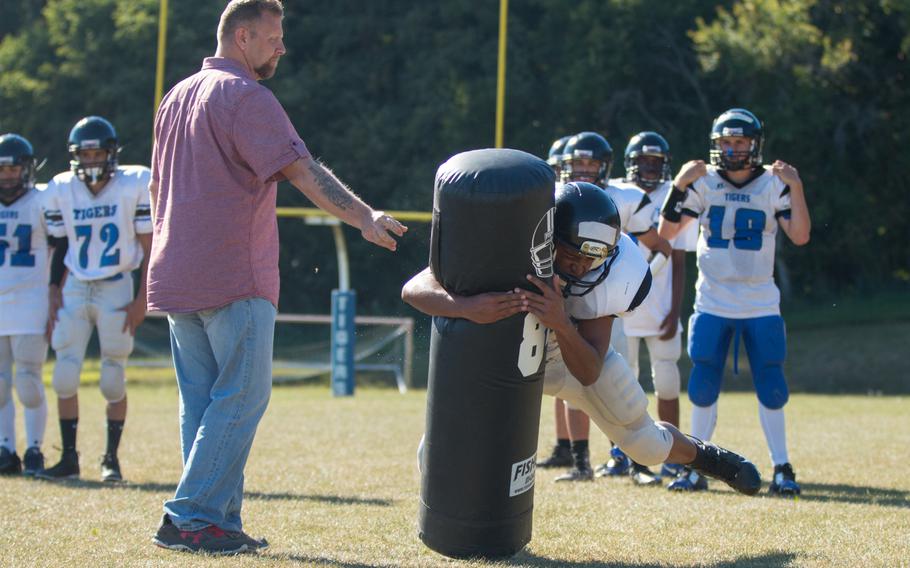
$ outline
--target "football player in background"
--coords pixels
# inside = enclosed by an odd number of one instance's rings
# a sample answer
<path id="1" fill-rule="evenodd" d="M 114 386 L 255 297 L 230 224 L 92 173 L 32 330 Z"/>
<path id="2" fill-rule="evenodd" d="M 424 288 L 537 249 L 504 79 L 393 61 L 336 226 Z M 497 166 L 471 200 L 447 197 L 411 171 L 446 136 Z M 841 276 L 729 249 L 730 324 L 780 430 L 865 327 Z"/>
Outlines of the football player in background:
<path id="1" fill-rule="evenodd" d="M 42 366 L 47 356 L 47 342 L 45 336 L 48 308 L 47 290 L 49 255 L 47 232 L 43 215 L 43 193 L 35 188 L 36 161 L 32 145 L 22 136 L 10 133 L 0 136 L 0 473 L 33 475 L 44 467 L 44 458 L 41 451 L 47 419 L 47 404 L 42 377 Z M 15 412 L 12 394 L 13 386 L 23 406 L 27 447 L 21 461 L 16 449 Z"/>
<path id="2" fill-rule="evenodd" d="M 554 226 L 556 276 L 548 283 L 530 274 L 527 279 L 541 291 L 537 294 L 523 289 L 466 296 L 451 294 L 445 290 L 428 268 L 414 276 L 402 289 L 402 299 L 422 312 L 435 316 L 466 319 L 480 323 L 497 321 L 521 312 L 531 312 L 550 330 L 547 341 L 547 363 L 544 378 L 544 393 L 559 397 L 588 414 L 605 434 L 638 462 L 651 465 L 667 461 L 689 464 L 694 470 L 723 480 L 737 491 L 751 495 L 760 490 L 760 476 L 754 465 L 737 454 L 683 434 L 669 423 L 655 423 L 647 413 L 647 397 L 625 361 L 610 345 L 611 329 L 617 315 L 634 310 L 648 293 L 651 281 L 650 267 L 629 237 L 621 233 L 619 213 L 613 201 L 598 186 L 582 182 L 565 184 L 557 190 Z"/>
<path id="3" fill-rule="evenodd" d="M 594 184 L 603 189 L 612 199 L 618 210 L 622 231 L 637 238 L 656 252 L 651 270 L 658 271 L 670 254 L 670 244 L 660 238 L 651 222 L 653 206 L 644 193 L 636 189 L 611 186 L 608 181 L 612 169 L 613 149 L 600 133 L 585 131 L 572 136 L 565 144 L 561 167 L 561 182 L 581 181 Z M 560 433 L 560 423 L 564 415 L 573 459 L 573 468 L 557 477 L 555 481 L 581 481 L 594 479 L 594 472 L 590 464 L 589 449 L 590 419 L 585 413 L 566 404 L 558 398 L 554 404 L 558 437 Z M 613 324 L 613 347 L 620 355 L 626 356 L 626 343 L 622 330 L 622 320 L 617 319 Z M 557 447 L 566 442 L 558 439 Z M 545 460 L 542 467 L 550 467 Z"/>
<path id="4" fill-rule="evenodd" d="M 639 348 L 643 339 L 648 350 L 657 404 L 657 415 L 661 420 L 679 427 L 679 407 L 680 375 L 677 363 L 681 354 L 680 308 L 685 280 L 685 251 L 694 251 L 698 227 L 693 224 L 671 241 L 672 252 L 670 265 L 661 270 L 652 270 L 653 278 L 651 291 L 640 307 L 623 320 L 623 328 L 627 341 L 627 360 L 635 377 L 639 377 Z M 654 206 L 647 208 L 651 213 L 651 224 L 656 230 L 659 219 L 659 208 L 670 189 L 671 169 L 670 147 L 665 138 L 652 130 L 635 134 L 627 144 L 624 154 L 625 178 L 610 180 L 611 187 L 628 188 L 644 192 Z M 636 484 L 645 485 L 660 484 L 662 477 L 676 477 L 680 468 L 674 464 L 664 464 L 659 476 L 643 465 L 632 462 L 620 449 L 614 446 L 609 461 L 598 468 L 595 474 L 609 476 L 629 473 Z M 640 251 L 646 255 L 651 254 L 651 249 L 639 240 Z"/>
<path id="5" fill-rule="evenodd" d="M 114 127 L 105 118 L 90 116 L 79 121 L 70 132 L 68 147 L 71 157 L 71 171 L 59 174 L 48 184 L 46 216 L 49 233 L 61 241 L 55 249 L 52 264 L 50 306 L 51 343 L 57 358 L 53 376 L 53 388 L 57 392 L 63 454 L 57 464 L 38 473 L 39 477 L 50 479 L 78 477 L 80 472 L 76 438 L 79 415 L 78 389 L 84 356 L 93 328 L 97 328 L 101 355 L 100 389 L 107 402 L 107 447 L 101 461 L 101 479 L 113 482 L 122 480 L 118 449 L 127 411 L 125 372 L 127 360 L 133 348 L 133 334 L 146 316 L 146 278 L 152 231 L 148 189 L 150 170 L 144 166 L 118 166 L 119 143 Z M 138 292 L 134 297 L 132 271 L 141 268 Z M 60 284 L 66 278 L 61 292 Z"/>
<path id="6" fill-rule="evenodd" d="M 716 426 L 718 400 L 729 343 L 734 338 L 734 371 L 740 339 L 745 345 L 759 403 L 759 416 L 775 470 L 769 492 L 780 495 L 797 495 L 800 491 L 788 454 L 783 407 L 788 400 L 788 388 L 782 368 L 786 350 L 784 322 L 780 314 L 779 291 L 773 280 L 776 235 L 779 226 L 795 246 L 802 246 L 809 242 L 811 223 L 801 180 L 795 167 L 778 160 L 770 166 L 762 166 L 763 127 L 757 117 L 747 109 L 733 108 L 716 117 L 710 135 L 710 165 L 699 159 L 683 164 L 663 205 L 659 233 L 671 240 L 696 218 L 701 229 L 697 247 L 699 277 L 696 286 L 695 310 L 690 320 L 688 351 L 694 366 L 687 386 L 692 408 L 692 432 L 701 439 L 710 439 Z M 701 490 L 708 484 L 697 472 L 687 468 L 668 486 L 674 490 Z"/>

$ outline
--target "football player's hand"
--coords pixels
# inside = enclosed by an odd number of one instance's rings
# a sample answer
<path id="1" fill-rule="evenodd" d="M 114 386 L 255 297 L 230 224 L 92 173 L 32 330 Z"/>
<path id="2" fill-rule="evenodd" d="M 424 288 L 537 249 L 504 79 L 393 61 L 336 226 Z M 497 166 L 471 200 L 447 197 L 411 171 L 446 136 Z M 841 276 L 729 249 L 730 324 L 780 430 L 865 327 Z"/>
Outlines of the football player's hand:
<path id="1" fill-rule="evenodd" d="M 771 170 L 773 175 L 777 176 L 781 181 L 790 186 L 801 185 L 801 180 L 797 170 L 792 166 L 780 160 L 778 160 L 773 163 Z"/>
<path id="2" fill-rule="evenodd" d="M 674 179 L 673 185 L 681 190 L 685 190 L 691 184 L 701 177 L 707 174 L 707 169 L 704 160 L 692 160 L 684 164 L 677 175 Z"/>
<path id="3" fill-rule="evenodd" d="M 527 279 L 540 290 L 542 294 L 537 294 L 520 289 L 516 289 L 516 293 L 520 294 L 526 303 L 526 310 L 536 315 L 542 324 L 548 328 L 555 330 L 565 326 L 572 326 L 571 321 L 566 312 L 564 299 L 561 292 L 563 284 L 559 276 L 554 276 L 549 284 L 533 275 L 527 275 Z"/>
<path id="4" fill-rule="evenodd" d="M 45 337 L 49 343 L 56 323 L 58 319 L 58 312 L 63 306 L 63 299 L 62 292 L 59 286 L 53 284 L 49 286 L 48 297 L 49 302 L 48 319 L 46 326 Z"/>
<path id="5" fill-rule="evenodd" d="M 365 222 L 361 229 L 362 235 L 365 240 L 392 251 L 397 250 L 397 244 L 394 238 L 390 234 L 400 237 L 407 231 L 407 227 L 391 216 L 381 211 L 372 211 L 370 219 Z"/>
<path id="6" fill-rule="evenodd" d="M 145 299 L 136 299 L 124 306 L 121 310 L 126 312 L 126 315 L 122 331 L 129 331 L 130 334 L 134 336 L 137 328 L 145 320 L 147 309 Z"/>
<path id="7" fill-rule="evenodd" d="M 679 313 L 671 311 L 663 320 L 660 325 L 660 329 L 661 333 L 659 337 L 660 340 L 665 341 L 672 339 L 676 334 L 678 330 L 679 320 Z"/>
<path id="8" fill-rule="evenodd" d="M 522 311 L 525 303 L 519 294 L 510 291 L 508 292 L 493 292 L 461 297 L 460 305 L 464 318 L 479 324 L 493 323 L 511 316 Z"/>

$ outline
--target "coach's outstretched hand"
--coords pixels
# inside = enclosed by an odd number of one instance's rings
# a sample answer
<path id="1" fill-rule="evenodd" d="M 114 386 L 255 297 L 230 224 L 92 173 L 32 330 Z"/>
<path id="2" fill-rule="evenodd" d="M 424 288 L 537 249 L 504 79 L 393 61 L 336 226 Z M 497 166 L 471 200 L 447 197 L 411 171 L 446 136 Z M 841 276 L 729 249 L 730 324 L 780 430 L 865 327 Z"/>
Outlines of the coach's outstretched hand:
<path id="1" fill-rule="evenodd" d="M 365 222 L 361 229 L 362 236 L 365 240 L 392 251 L 397 250 L 397 243 L 389 233 L 393 234 L 401 238 L 407 230 L 407 227 L 391 216 L 381 211 L 371 211 L 369 221 Z"/>

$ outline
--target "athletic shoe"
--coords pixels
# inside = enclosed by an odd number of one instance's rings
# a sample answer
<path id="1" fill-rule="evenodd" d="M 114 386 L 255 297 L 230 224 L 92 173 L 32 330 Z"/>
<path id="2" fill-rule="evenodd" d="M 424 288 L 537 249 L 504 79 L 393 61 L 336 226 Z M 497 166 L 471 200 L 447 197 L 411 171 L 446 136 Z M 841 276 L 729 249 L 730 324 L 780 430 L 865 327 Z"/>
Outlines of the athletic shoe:
<path id="1" fill-rule="evenodd" d="M 706 478 L 694 470 L 684 467 L 680 474 L 666 487 L 671 491 L 684 491 L 688 492 L 699 491 L 703 491 L 708 489 L 708 484 Z"/>
<path id="2" fill-rule="evenodd" d="M 80 475 L 80 470 L 78 458 L 78 454 L 74 451 L 64 451 L 59 462 L 49 469 L 42 469 L 36 472 L 35 477 L 48 480 L 69 479 L 77 479 Z"/>
<path id="3" fill-rule="evenodd" d="M 213 525 L 201 529 L 190 531 L 182 530 L 175 526 L 169 516 L 164 514 L 161 525 L 152 540 L 157 546 L 171 550 L 191 552 L 200 552 L 215 555 L 232 555 L 261 549 L 268 545 L 263 541 L 257 541 L 242 532 L 225 531 Z"/>
<path id="4" fill-rule="evenodd" d="M 101 479 L 106 482 L 110 482 L 115 483 L 123 480 L 118 459 L 116 455 L 106 454 L 102 456 L 101 465 Z"/>
<path id="5" fill-rule="evenodd" d="M 793 497 L 801 494 L 801 489 L 796 480 L 795 474 L 790 463 L 774 466 L 774 474 L 769 489 L 769 493 L 773 495 Z"/>
<path id="6" fill-rule="evenodd" d="M 575 467 L 563 474 L 555 478 L 555 482 L 578 481 L 593 481 L 594 473 L 591 467 L 589 459 L 586 456 L 585 458 L 576 460 Z"/>
<path id="7" fill-rule="evenodd" d="M 630 471 L 630 476 L 635 484 L 644 486 L 657 485 L 661 485 L 661 478 L 646 466 L 633 462 Z"/>
<path id="8" fill-rule="evenodd" d="M 610 453 L 611 457 L 608 461 L 597 468 L 596 476 L 600 477 L 609 477 L 620 476 L 628 474 L 631 466 L 631 461 L 618 446 L 612 446 Z"/>
<path id="9" fill-rule="evenodd" d="M 573 459 L 570 448 L 558 445 L 553 448 L 551 455 L 547 459 L 537 462 L 536 467 L 543 468 L 568 467 L 573 465 Z"/>
<path id="10" fill-rule="evenodd" d="M 7 475 L 13 475 L 21 473 L 22 469 L 22 463 L 17 453 L 11 451 L 5 447 L 0 447 L 0 474 Z"/>
<path id="11" fill-rule="evenodd" d="M 684 466 L 680 464 L 670 463 L 664 463 L 661 468 L 660 477 L 665 478 L 672 479 L 678 476 L 680 472 L 684 469 Z"/>
<path id="12" fill-rule="evenodd" d="M 755 495 L 761 488 L 761 476 L 754 464 L 738 454 L 691 436 L 688 437 L 698 446 L 698 459 L 700 463 L 698 470 L 701 474 L 718 479 L 726 483 L 735 490 L 746 495 Z"/>
<path id="13" fill-rule="evenodd" d="M 40 449 L 36 445 L 27 449 L 23 458 L 24 465 L 23 474 L 27 476 L 35 476 L 40 470 L 44 469 L 44 456 Z"/>

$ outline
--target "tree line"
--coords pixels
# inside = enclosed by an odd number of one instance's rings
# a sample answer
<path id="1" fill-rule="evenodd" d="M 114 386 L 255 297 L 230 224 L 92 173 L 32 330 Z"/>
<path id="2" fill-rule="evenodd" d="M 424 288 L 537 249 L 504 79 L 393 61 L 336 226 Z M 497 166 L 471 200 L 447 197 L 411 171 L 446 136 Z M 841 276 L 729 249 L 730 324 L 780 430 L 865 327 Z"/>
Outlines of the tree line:
<path id="1" fill-rule="evenodd" d="M 910 125 L 907 54 L 910 49 L 910 0 L 747 0 L 652 2 L 644 0 L 526 0 L 509 4 L 505 145 L 543 156 L 554 138 L 586 129 L 603 133 L 615 148 L 614 174 L 622 173 L 622 152 L 629 137 L 641 130 L 658 130 L 670 141 L 675 170 L 689 159 L 706 158 L 711 120 L 728 107 L 744 106 L 757 114 L 766 127 L 765 159 L 782 159 L 796 165 L 804 181 L 814 224 L 809 247 L 781 247 L 779 270 L 791 298 L 810 299 L 904 287 L 910 279 L 910 200 L 905 196 L 910 164 Z M 368 2 L 314 0 L 286 4 L 285 39 L 288 51 L 267 86 L 275 92 L 310 149 L 371 204 L 388 210 L 430 210 L 435 168 L 455 152 L 493 145 L 499 9 L 497 2 L 380 0 Z M 71 125 L 87 113 L 105 116 L 116 125 L 123 145 L 122 163 L 149 164 L 159 0 L 4 0 L 0 6 L 0 130 L 25 134 L 48 163 L 38 176 L 42 182 L 68 167 L 65 141 Z M 338 280 L 329 232 L 295 221 L 281 221 L 282 311 L 328 312 L 329 291 Z M 397 298 L 401 283 L 427 263 L 429 228 L 415 225 L 396 255 L 373 249 L 348 232 L 359 313 L 409 313 Z M 215 50 L 215 30 L 224 1 L 170 2 L 166 89 L 195 71 Z M 280 205 L 309 205 L 289 186 L 278 193 Z"/>

